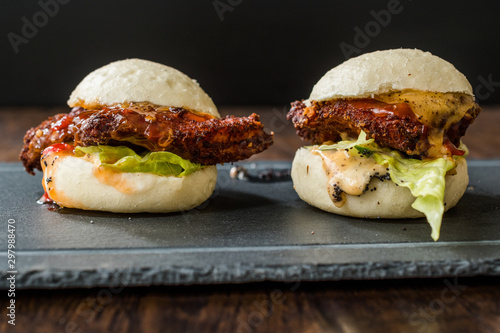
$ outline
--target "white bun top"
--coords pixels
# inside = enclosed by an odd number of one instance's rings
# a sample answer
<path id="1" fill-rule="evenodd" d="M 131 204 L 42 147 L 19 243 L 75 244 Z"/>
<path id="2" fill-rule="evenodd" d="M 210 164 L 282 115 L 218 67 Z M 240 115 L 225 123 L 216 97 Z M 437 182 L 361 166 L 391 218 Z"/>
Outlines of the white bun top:
<path id="1" fill-rule="evenodd" d="M 159 106 L 174 107 L 180 107 L 195 111 L 207 113 L 219 118 L 220 116 L 212 100 L 201 88 L 197 82 L 181 72 L 171 67 L 154 62 L 138 59 L 127 59 L 114 62 L 93 71 L 83 79 L 72 93 L 68 101 L 69 107 L 81 106 L 89 108 L 119 104 L 130 102 L 148 102 Z"/>
<path id="2" fill-rule="evenodd" d="M 348 60 L 327 72 L 313 88 L 309 100 L 322 101 L 340 98 L 367 97 L 371 95 L 407 89 L 447 93 L 463 93 L 473 96 L 472 88 L 465 76 L 461 73 L 450 63 L 430 53 L 415 49 L 393 49 L 368 53 Z"/>

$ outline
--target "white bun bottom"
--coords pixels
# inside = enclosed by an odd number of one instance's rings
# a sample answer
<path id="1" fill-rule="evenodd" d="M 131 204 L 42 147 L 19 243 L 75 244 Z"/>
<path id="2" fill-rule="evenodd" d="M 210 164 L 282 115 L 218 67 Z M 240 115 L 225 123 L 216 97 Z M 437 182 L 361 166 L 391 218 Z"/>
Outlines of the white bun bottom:
<path id="1" fill-rule="evenodd" d="M 185 177 L 161 176 L 145 173 L 125 173 L 107 172 L 97 168 L 89 161 L 69 155 L 57 154 L 58 158 L 54 164 L 44 168 L 44 175 L 43 184 L 50 198 L 62 207 L 123 213 L 136 213 L 140 212 L 161 213 L 184 211 L 191 209 L 201 204 L 210 197 L 214 190 L 217 178 L 217 170 L 215 166 L 206 167 Z M 50 176 L 51 181 L 46 183 Z"/>
<path id="2" fill-rule="evenodd" d="M 323 168 L 322 158 L 305 148 L 301 148 L 297 151 L 293 161 L 291 174 L 294 187 L 300 198 L 309 204 L 325 211 L 341 215 L 364 218 L 384 218 L 391 219 L 424 217 L 424 214 L 412 208 L 411 205 L 415 199 L 408 188 L 396 185 L 393 181 L 381 181 L 375 178 L 370 181 L 370 188 L 376 187 L 376 191 L 368 191 L 360 196 L 347 195 L 346 203 L 340 208 L 334 205 L 327 191 L 327 175 Z M 465 158 L 460 158 L 455 175 L 446 175 L 445 204 L 445 211 L 456 205 L 465 192 L 468 182 L 467 164 Z"/>

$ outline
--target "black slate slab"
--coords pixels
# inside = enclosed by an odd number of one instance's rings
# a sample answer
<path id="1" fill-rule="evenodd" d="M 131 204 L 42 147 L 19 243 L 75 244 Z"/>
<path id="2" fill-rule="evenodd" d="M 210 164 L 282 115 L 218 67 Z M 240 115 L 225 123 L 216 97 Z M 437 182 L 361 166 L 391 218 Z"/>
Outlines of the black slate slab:
<path id="1" fill-rule="evenodd" d="M 229 179 L 229 165 L 219 167 L 219 181 L 213 196 L 201 206 L 188 212 L 169 214 L 119 214 L 73 210 L 51 211 L 35 202 L 43 193 L 40 174 L 34 177 L 25 173 L 20 164 L 0 164 L 0 179 L 2 218 L 0 238 L 0 287 L 6 288 L 9 269 L 7 265 L 7 221 L 15 221 L 16 249 L 16 288 L 55 288 L 121 285 L 156 285 L 254 282 L 268 280 L 278 281 L 392 278 L 491 275 L 500 275 L 500 160 L 469 162 L 470 187 L 457 206 L 444 215 L 440 241 L 434 243 L 430 237 L 430 228 L 424 219 L 406 220 L 369 220 L 337 216 L 320 211 L 301 201 L 293 190 L 291 181 L 270 182 L 251 182 Z M 291 167 L 289 163 L 260 163 L 254 165 L 246 164 L 252 173 L 265 168 L 283 169 Z"/>

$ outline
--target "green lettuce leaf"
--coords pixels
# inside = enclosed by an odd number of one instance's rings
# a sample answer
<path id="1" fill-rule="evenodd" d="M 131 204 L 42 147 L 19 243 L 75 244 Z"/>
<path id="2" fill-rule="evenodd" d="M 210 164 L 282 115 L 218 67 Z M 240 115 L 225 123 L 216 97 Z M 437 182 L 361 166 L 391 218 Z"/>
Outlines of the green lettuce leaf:
<path id="1" fill-rule="evenodd" d="M 388 166 L 391 180 L 399 186 L 404 186 L 409 188 L 412 194 L 416 199 L 412 205 L 413 208 L 425 214 L 426 218 L 432 229 L 431 237 L 436 241 L 439 238 L 442 219 L 444 209 L 445 176 L 448 171 L 454 168 L 456 164 L 453 159 L 438 158 L 434 160 L 424 161 L 404 157 L 396 151 L 391 151 L 387 152 L 374 152 L 373 156 L 377 163 L 383 165 Z"/>
<path id="2" fill-rule="evenodd" d="M 374 139 L 371 139 L 367 140 L 366 137 L 366 133 L 362 130 L 356 141 L 345 140 L 331 145 L 321 145 L 316 149 L 323 150 L 333 150 L 348 149 L 356 147 L 356 146 L 369 148 L 373 143 L 374 145 Z"/>
<path id="3" fill-rule="evenodd" d="M 81 147 L 79 146 L 75 147 L 75 156 L 80 157 L 89 154 L 96 154 L 101 164 L 104 168 L 118 172 L 144 173 L 148 173 L 165 176 L 172 176 L 183 177 L 201 169 L 203 165 L 191 162 L 177 155 L 170 152 L 161 151 L 157 152 L 147 152 L 140 155 L 130 148 L 123 146 L 117 146 L 97 145 L 99 146 Z"/>
<path id="4" fill-rule="evenodd" d="M 357 153 L 360 155 L 374 158 L 377 163 L 386 167 L 389 169 L 391 180 L 399 186 L 404 186 L 409 188 L 412 194 L 416 199 L 411 206 L 425 215 L 432 230 L 431 236 L 435 241 L 439 238 L 444 206 L 445 175 L 456 166 L 456 161 L 452 158 L 440 158 L 433 160 L 419 160 L 406 157 L 394 150 L 381 147 L 374 143 L 373 139 L 367 140 L 365 132 L 361 132 L 356 141 L 342 141 L 333 145 L 322 145 L 317 148 L 321 150 L 337 149 L 346 149 L 355 148 Z M 459 149 L 466 149 L 463 144 Z"/>

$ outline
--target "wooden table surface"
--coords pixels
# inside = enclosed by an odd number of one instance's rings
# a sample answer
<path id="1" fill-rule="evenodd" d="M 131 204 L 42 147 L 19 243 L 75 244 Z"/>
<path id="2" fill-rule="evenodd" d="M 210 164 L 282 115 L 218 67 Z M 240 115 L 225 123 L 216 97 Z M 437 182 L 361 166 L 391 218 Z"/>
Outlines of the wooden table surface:
<path id="1" fill-rule="evenodd" d="M 6 316 L 7 296 L 0 298 L 1 313 L 0 332 L 243 332 L 482 332 L 500 332 L 500 277 L 455 278 L 451 276 L 446 278 L 397 280 L 270 283 L 227 285 L 78 289 L 74 290 L 16 290 L 16 326 L 8 325 Z M 25 131 L 53 114 L 66 112 L 67 108 L 3 107 L 0 111 L 0 155 L 0 162 L 16 162 Z M 275 132 L 275 144 L 268 150 L 251 160 L 291 160 L 296 149 L 303 144 L 296 136 L 286 117 L 287 106 L 272 107 L 228 107 L 220 109 L 221 114 L 247 115 L 253 112 L 259 113 L 266 127 Z M 469 130 L 464 140 L 470 150 L 470 159 L 500 159 L 500 107 L 485 107 L 482 113 Z"/>

